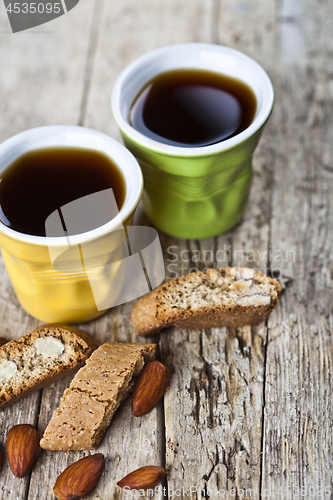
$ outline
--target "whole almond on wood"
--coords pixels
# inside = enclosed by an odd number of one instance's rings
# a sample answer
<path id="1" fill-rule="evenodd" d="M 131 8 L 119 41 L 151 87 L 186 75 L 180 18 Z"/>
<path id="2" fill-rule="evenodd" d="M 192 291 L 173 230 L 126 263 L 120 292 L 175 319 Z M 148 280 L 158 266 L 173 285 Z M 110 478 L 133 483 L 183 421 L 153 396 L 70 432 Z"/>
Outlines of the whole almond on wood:
<path id="1" fill-rule="evenodd" d="M 122 488 L 137 489 L 135 490 L 151 488 L 160 483 L 164 479 L 165 475 L 165 471 L 162 467 L 154 466 L 145 466 L 134 471 L 129 474 L 117 483 L 118 486 Z"/>
<path id="2" fill-rule="evenodd" d="M 38 432 L 31 424 L 20 424 L 11 428 L 7 435 L 6 442 L 8 460 L 11 470 L 16 477 L 21 478 L 25 476 L 31 469 L 39 450 L 39 443 L 40 437 Z"/>
<path id="3" fill-rule="evenodd" d="M 154 361 L 147 364 L 143 369 L 134 387 L 132 403 L 132 408 L 134 416 L 139 417 L 144 415 L 153 409 L 156 405 L 164 396 L 169 380 L 169 369 L 164 365 L 158 361 Z"/>
<path id="4" fill-rule="evenodd" d="M 58 478 L 53 489 L 55 496 L 60 500 L 73 500 L 82 498 L 86 495 L 91 492 L 98 482 L 103 472 L 105 465 L 104 455 L 100 453 L 82 458 L 64 470 Z"/>

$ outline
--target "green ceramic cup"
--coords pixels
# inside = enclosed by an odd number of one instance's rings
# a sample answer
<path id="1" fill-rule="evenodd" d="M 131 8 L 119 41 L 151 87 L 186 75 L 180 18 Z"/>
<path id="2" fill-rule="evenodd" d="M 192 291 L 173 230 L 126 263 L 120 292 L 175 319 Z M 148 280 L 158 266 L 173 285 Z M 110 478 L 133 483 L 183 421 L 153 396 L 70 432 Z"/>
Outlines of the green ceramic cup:
<path id="1" fill-rule="evenodd" d="M 146 213 L 155 226 L 168 234 L 185 239 L 201 239 L 211 237 L 230 230 L 241 220 L 248 201 L 253 173 L 252 156 L 260 138 L 263 128 L 271 113 L 274 101 L 273 87 L 268 76 L 259 64 L 241 52 L 226 47 L 210 44 L 191 43 L 168 46 L 148 53 L 138 58 L 122 71 L 115 83 L 112 94 L 112 110 L 126 146 L 136 157 L 143 171 L 144 183 L 143 203 Z M 208 70 L 236 78 L 248 84 L 254 92 L 257 100 L 257 107 L 254 119 L 250 126 L 239 134 L 229 139 L 209 146 L 188 148 L 172 146 L 158 142 L 145 136 L 133 128 L 129 122 L 130 107 L 144 86 L 159 73 L 182 68 Z"/>

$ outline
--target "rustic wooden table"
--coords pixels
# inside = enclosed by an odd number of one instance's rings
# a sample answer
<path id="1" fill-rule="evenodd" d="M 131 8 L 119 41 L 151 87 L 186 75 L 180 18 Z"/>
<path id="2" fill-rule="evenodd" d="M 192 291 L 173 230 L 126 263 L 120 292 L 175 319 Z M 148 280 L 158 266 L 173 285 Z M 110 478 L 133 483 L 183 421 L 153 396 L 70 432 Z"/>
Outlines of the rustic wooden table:
<path id="1" fill-rule="evenodd" d="M 332 138 L 333 94 L 333 3 L 328 0 L 143 0 L 81 0 L 78 6 L 66 15 L 44 26 L 12 35 L 2 2 L 0 8 L 0 141 L 31 127 L 49 124 L 77 124 L 94 128 L 120 139 L 110 108 L 110 93 L 117 74 L 134 58 L 151 49 L 178 42 L 197 41 L 218 43 L 239 49 L 254 58 L 265 68 L 272 79 L 276 95 L 275 109 L 254 158 L 255 175 L 251 197 L 244 221 L 233 231 L 210 240 L 188 242 L 161 235 L 168 278 L 195 268 L 243 264 L 279 274 L 283 292 L 280 303 L 267 322 L 256 327 L 228 328 L 192 331 L 173 329 L 157 338 L 160 359 L 171 369 L 171 381 L 164 401 L 145 418 L 133 418 L 128 401 L 121 407 L 98 449 L 107 459 L 106 470 L 97 488 L 87 499 L 112 499 L 124 496 L 115 483 L 131 470 L 147 464 L 160 464 L 166 468 L 170 498 L 186 498 L 186 489 L 192 487 L 191 498 L 266 498 L 270 499 L 331 498 L 333 490 L 332 464 L 332 348 L 333 142 Z M 0 499 L 53 499 L 53 486 L 60 470 L 90 452 L 41 452 L 30 476 L 20 480 L 13 477 L 5 457 L 0 477 Z M 6 433 L 15 423 L 31 423 L 42 433 L 70 380 L 65 379 L 1 411 L 1 446 L 4 447 Z M 33 330 L 39 323 L 18 305 L 1 259 L 0 310 L 1 337 L 16 338 Z M 129 320 L 133 302 L 113 309 L 99 320 L 80 326 L 101 341 L 139 341 Z M 144 215 L 139 210 L 136 221 L 145 222 Z"/>

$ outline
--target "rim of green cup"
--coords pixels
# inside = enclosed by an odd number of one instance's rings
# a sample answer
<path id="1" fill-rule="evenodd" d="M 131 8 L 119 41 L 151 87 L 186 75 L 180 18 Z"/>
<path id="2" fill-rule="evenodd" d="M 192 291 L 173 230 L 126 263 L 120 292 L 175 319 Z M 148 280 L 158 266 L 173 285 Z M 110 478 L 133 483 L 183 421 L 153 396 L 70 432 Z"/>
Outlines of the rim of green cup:
<path id="1" fill-rule="evenodd" d="M 114 117 L 122 133 L 140 146 L 165 155 L 188 157 L 205 156 L 219 153 L 232 149 L 250 138 L 260 130 L 268 119 L 272 111 L 274 103 L 274 91 L 270 78 L 262 67 L 254 60 L 240 51 L 224 46 L 202 43 L 186 43 L 172 45 L 157 49 L 146 53 L 133 61 L 119 74 L 112 91 L 111 104 Z M 173 146 L 156 141 L 144 135 L 131 126 L 129 119 L 130 110 L 133 103 L 143 88 L 158 74 L 177 69 L 199 69 L 211 71 L 236 78 L 248 84 L 254 92 L 257 100 L 257 108 L 254 120 L 244 131 L 226 140 L 207 146 L 189 148 L 185 147 Z"/>

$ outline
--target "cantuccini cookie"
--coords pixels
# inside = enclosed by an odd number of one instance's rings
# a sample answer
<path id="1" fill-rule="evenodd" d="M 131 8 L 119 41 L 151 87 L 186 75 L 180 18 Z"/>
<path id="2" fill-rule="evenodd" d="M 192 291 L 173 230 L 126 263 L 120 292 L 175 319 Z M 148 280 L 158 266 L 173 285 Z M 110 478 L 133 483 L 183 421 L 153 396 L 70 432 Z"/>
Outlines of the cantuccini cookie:
<path id="1" fill-rule="evenodd" d="M 127 397 L 133 388 L 135 382 L 145 363 L 155 359 L 156 345 L 152 344 L 106 343 L 99 347 L 87 361 L 85 366 L 79 370 L 61 399 L 61 405 L 55 412 L 44 433 L 40 446 L 45 449 L 52 450 L 83 450 L 97 448 L 118 407 Z"/>
<path id="2" fill-rule="evenodd" d="M 141 337 L 155 334 L 164 328 L 172 325 L 184 328 L 195 329 L 225 326 L 240 326 L 260 323 L 265 320 L 276 305 L 281 291 L 278 281 L 265 275 L 261 272 L 253 269 L 240 267 L 228 267 L 219 269 L 210 269 L 189 274 L 170 281 L 154 290 L 139 300 L 132 310 L 132 320 L 136 331 Z"/>
<path id="3" fill-rule="evenodd" d="M 83 332 L 73 327 L 60 324 L 51 324 L 38 327 L 33 332 L 15 340 L 9 341 L 0 347 L 0 407 L 4 407 L 27 395 L 48 385 L 72 373 L 79 368 L 97 347 L 93 339 Z"/>

